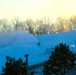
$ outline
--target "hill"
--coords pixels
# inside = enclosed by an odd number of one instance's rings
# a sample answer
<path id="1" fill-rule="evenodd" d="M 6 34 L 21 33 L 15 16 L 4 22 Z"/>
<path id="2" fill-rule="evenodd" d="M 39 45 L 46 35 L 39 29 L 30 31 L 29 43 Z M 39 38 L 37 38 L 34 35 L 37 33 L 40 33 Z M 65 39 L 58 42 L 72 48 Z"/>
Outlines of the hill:
<path id="1" fill-rule="evenodd" d="M 66 43 L 68 46 L 69 44 L 70 50 L 73 50 L 73 52 L 76 52 L 75 49 L 76 49 L 75 45 L 76 47 L 76 30 L 74 30 L 72 31 L 62 32 L 54 34 L 43 35 L 34 37 L 34 36 L 28 33 L 20 31 L 16 32 L 13 32 L 5 35 L 1 35 L 0 37 L 0 48 L 1 46 L 0 51 L 0 72 L 1 74 L 2 65 L 3 67 L 6 61 L 5 57 L 8 56 L 15 57 L 16 59 L 21 58 L 25 61 L 25 57 L 24 56 L 25 54 L 29 54 L 29 66 L 32 65 L 43 62 L 47 60 L 49 56 L 49 52 L 48 49 L 50 49 L 50 53 L 56 45 L 60 43 Z M 37 46 L 37 43 L 40 42 L 40 46 Z M 71 45 L 74 45 L 74 48 L 71 47 Z M 2 39 L 3 41 L 2 43 L 1 41 Z M 4 45 L 6 46 L 3 46 Z"/>
<path id="2" fill-rule="evenodd" d="M 12 32 L 4 34 L 0 34 L 0 47 L 12 46 L 21 45 L 37 45 L 38 41 L 33 35 L 28 33 L 29 32 L 19 31 L 15 31 L 13 32 Z"/>
<path id="3" fill-rule="evenodd" d="M 75 45 L 76 47 L 76 30 L 71 30 L 73 31 L 62 32 L 54 34 L 51 34 L 39 36 L 35 37 L 39 40 L 37 41 L 40 41 L 41 45 L 46 46 L 51 46 L 49 47 L 54 48 L 57 44 L 62 43 L 66 43 L 68 46 L 69 44 L 69 46 L 71 49 L 72 51 L 72 45 L 74 45 L 74 47 L 73 51 L 76 52 L 75 49 L 76 49 Z"/>

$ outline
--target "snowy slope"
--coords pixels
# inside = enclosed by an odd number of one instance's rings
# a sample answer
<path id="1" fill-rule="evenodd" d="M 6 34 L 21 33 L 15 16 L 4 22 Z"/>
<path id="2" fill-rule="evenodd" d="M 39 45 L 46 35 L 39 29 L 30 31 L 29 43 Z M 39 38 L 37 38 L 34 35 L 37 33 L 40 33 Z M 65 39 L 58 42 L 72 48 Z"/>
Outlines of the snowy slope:
<path id="1" fill-rule="evenodd" d="M 0 47 L 5 47 L 11 45 L 9 46 L 20 45 L 37 45 L 38 41 L 33 35 L 26 32 L 20 31 L 14 31 L 16 32 L 12 32 L 5 34 L 0 34 Z"/>
<path id="2" fill-rule="evenodd" d="M 74 44 L 76 46 L 76 30 L 73 31 L 63 32 L 55 34 L 44 35 L 40 36 L 36 36 L 36 38 L 32 35 L 28 33 L 23 32 L 19 31 L 21 32 L 17 31 L 19 32 L 13 32 L 12 34 L 10 33 L 5 35 L 1 35 L 0 38 L 0 47 L 3 46 L 1 47 L 5 47 L 4 48 L 0 48 L 0 73 L 1 73 L 2 66 L 4 66 L 6 60 L 5 57 L 8 56 L 15 57 L 16 59 L 21 58 L 24 60 L 25 60 L 25 59 L 24 55 L 27 54 L 29 54 L 29 65 L 31 65 L 39 63 L 47 60 L 49 56 L 47 53 L 48 53 L 47 50 L 47 48 L 51 48 L 52 49 L 51 52 L 55 46 L 60 43 L 66 43 L 71 49 L 70 45 Z M 37 43 L 40 42 L 40 46 L 37 46 Z M 76 47 L 75 46 L 73 50 L 75 53 L 76 51 L 75 51 Z"/>
<path id="3" fill-rule="evenodd" d="M 67 43 L 65 44 L 69 45 L 70 49 L 72 44 L 73 45 L 76 46 L 76 30 L 71 31 L 63 32 L 62 32 L 54 34 L 51 34 L 39 36 L 35 37 L 40 41 L 41 45 L 46 46 L 51 46 L 49 47 L 54 48 L 57 44 L 62 43 Z M 73 52 L 76 52 L 75 50 L 76 48 L 75 46 L 73 50 L 75 51 Z"/>
<path id="4" fill-rule="evenodd" d="M 21 58 L 24 60 L 25 60 L 24 56 L 25 54 L 29 54 L 29 65 L 31 65 L 42 62 L 48 59 L 48 54 L 45 55 L 46 49 L 46 47 L 42 46 L 44 47 L 40 46 L 37 46 L 38 40 L 32 35 L 28 33 L 20 31 L 16 32 L 13 32 L 8 34 L 2 35 L 4 34 L 1 34 L 0 39 L 0 72 L 1 74 L 2 66 L 4 66 L 4 65 L 6 61 L 6 56 L 15 57 L 16 59 Z M 45 57 L 46 55 L 46 59 Z M 4 41 L 1 41 L 2 40 Z"/>
<path id="5" fill-rule="evenodd" d="M 6 60 L 6 56 L 15 57 L 16 59 L 21 58 L 25 61 L 25 57 L 24 56 L 25 54 L 29 54 L 29 59 L 28 57 L 29 61 L 28 59 L 29 63 L 29 66 L 35 64 L 46 61 L 48 59 L 49 55 L 44 53 L 47 51 L 46 50 L 46 48 L 45 47 L 40 47 L 42 46 L 38 47 L 40 46 L 15 46 L 11 47 L 5 48 L 0 51 L 0 72 L 2 68 L 2 66 L 4 66 Z M 43 50 L 40 49 L 42 48 Z"/>

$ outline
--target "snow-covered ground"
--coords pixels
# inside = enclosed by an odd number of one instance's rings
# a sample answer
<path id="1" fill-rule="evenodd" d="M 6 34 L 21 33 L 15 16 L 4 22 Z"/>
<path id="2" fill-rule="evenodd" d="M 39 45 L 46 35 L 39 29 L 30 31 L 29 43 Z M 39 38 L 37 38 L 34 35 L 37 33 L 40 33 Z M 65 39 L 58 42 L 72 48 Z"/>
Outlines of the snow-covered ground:
<path id="1" fill-rule="evenodd" d="M 11 46 L 24 45 L 37 45 L 38 40 L 31 34 L 27 33 L 29 32 L 17 31 L 15 31 L 13 32 L 8 33 L 4 34 L 0 34 L 0 47 L 5 47 L 10 45 Z"/>
<path id="2" fill-rule="evenodd" d="M 14 32 L 6 34 L 1 34 L 0 39 L 1 37 L 0 42 L 0 72 L 1 74 L 2 66 L 4 66 L 6 61 L 6 56 L 15 57 L 16 59 L 21 58 L 25 61 L 26 60 L 24 56 L 25 54 L 29 54 L 29 59 L 28 57 L 29 65 L 29 66 L 35 64 L 42 62 L 43 62 L 48 59 L 48 54 L 44 54 L 46 53 L 46 47 L 44 46 L 37 46 L 38 42 L 39 42 L 33 35 L 26 32 L 18 31 L 16 32 Z"/>
<path id="3" fill-rule="evenodd" d="M 76 47 L 76 30 L 71 30 L 73 31 L 62 32 L 54 34 L 51 34 L 39 36 L 35 37 L 39 40 L 37 41 L 40 41 L 41 45 L 46 46 L 50 46 L 48 47 L 54 48 L 57 44 L 62 43 L 66 43 L 69 47 L 71 51 L 72 49 L 72 45 L 74 45 L 73 52 L 76 52 L 75 48 L 76 49 L 75 45 Z"/>
<path id="4" fill-rule="evenodd" d="M 39 36 L 34 37 L 34 36 L 26 32 L 20 31 L 10 33 L 6 34 L 1 34 L 0 37 L 0 72 L 1 74 L 2 66 L 4 66 L 4 65 L 6 61 L 6 56 L 15 57 L 16 59 L 21 58 L 24 60 L 25 60 L 25 59 L 24 55 L 27 54 L 29 54 L 28 61 L 29 61 L 29 65 L 33 65 L 38 63 L 46 61 L 48 59 L 49 55 L 48 53 L 49 53 L 47 49 L 49 49 L 50 47 L 51 51 L 52 51 L 55 46 L 60 43 L 67 43 L 65 44 L 69 45 L 70 49 L 72 50 L 71 44 L 72 45 L 74 45 L 73 52 L 76 52 L 75 49 L 76 49 L 75 45 L 76 47 L 76 30 L 72 30 L 74 31 L 63 32 L 54 34 L 51 34 Z M 37 46 L 38 42 L 40 42 L 40 46 Z"/>

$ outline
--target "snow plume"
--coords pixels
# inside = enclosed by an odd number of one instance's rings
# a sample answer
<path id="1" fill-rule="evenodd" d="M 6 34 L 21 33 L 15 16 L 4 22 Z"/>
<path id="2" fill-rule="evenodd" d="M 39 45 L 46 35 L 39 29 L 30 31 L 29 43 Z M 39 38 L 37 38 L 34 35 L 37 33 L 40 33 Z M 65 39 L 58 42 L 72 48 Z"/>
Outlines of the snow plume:
<path id="1" fill-rule="evenodd" d="M 0 47 L 5 47 L 11 45 L 11 46 L 20 45 L 37 45 L 38 41 L 33 35 L 28 33 L 29 32 L 19 31 L 14 31 L 12 32 L 0 34 Z"/>

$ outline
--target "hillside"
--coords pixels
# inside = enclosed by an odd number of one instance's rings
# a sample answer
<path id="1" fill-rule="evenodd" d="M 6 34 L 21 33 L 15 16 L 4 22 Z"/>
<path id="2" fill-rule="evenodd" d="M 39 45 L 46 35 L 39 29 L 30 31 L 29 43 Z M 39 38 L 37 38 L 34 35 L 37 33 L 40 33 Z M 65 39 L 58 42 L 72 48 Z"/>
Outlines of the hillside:
<path id="1" fill-rule="evenodd" d="M 3 67 L 6 61 L 6 56 L 15 57 L 16 59 L 21 58 L 25 61 L 26 60 L 24 56 L 25 54 L 29 54 L 29 66 L 37 63 L 43 62 L 48 59 L 48 54 L 45 55 L 46 51 L 46 47 L 42 46 L 37 46 L 38 42 L 38 40 L 32 35 L 28 33 L 20 31 L 16 32 L 15 32 L 4 35 L 2 34 L 0 37 L 1 38 L 0 41 L 2 40 L 4 41 L 0 42 L 0 72 L 1 74 L 2 65 Z M 46 59 L 45 57 L 46 55 Z"/>
<path id="2" fill-rule="evenodd" d="M 75 49 L 76 49 L 75 45 L 76 47 L 76 30 L 74 30 L 72 31 L 62 32 L 54 34 L 51 34 L 39 36 L 35 37 L 39 40 L 37 41 L 40 41 L 41 45 L 46 46 L 51 46 L 49 47 L 54 48 L 57 44 L 62 43 L 67 43 L 65 44 L 69 45 L 70 49 L 72 44 L 73 46 L 74 44 L 74 48 L 73 51 L 76 52 Z"/>
<path id="3" fill-rule="evenodd" d="M 29 65 L 32 65 L 43 62 L 47 60 L 49 56 L 47 49 L 48 48 L 52 49 L 51 50 L 50 53 L 56 45 L 60 43 L 67 43 L 65 44 L 69 45 L 71 51 L 72 49 L 71 45 L 74 44 L 72 45 L 76 46 L 76 30 L 72 30 L 74 31 L 63 32 L 54 34 L 51 34 L 39 36 L 34 37 L 34 36 L 28 33 L 20 31 L 19 32 L 15 32 L 4 35 L 1 35 L 0 38 L 0 47 L 1 47 L 0 50 L 0 74 L 1 72 L 2 66 L 4 66 L 6 60 L 5 57 L 8 56 L 15 57 L 16 59 L 21 58 L 25 61 L 25 57 L 24 56 L 25 54 L 29 54 Z M 73 52 L 76 52 L 75 50 L 76 48 L 75 46 L 73 49 Z M 40 46 L 37 46 L 37 43 L 40 42 Z M 2 39 L 3 41 L 3 42 L 1 41 Z M 6 45 L 4 46 L 1 45 Z"/>
<path id="4" fill-rule="evenodd" d="M 28 33 L 28 32 L 19 31 L 15 31 L 13 32 L 12 32 L 4 34 L 0 34 L 0 47 L 12 46 L 21 45 L 37 45 L 38 41 L 33 35 Z"/>

